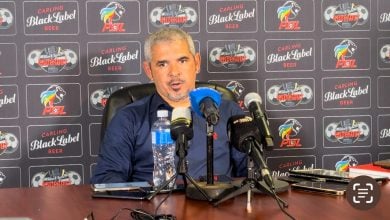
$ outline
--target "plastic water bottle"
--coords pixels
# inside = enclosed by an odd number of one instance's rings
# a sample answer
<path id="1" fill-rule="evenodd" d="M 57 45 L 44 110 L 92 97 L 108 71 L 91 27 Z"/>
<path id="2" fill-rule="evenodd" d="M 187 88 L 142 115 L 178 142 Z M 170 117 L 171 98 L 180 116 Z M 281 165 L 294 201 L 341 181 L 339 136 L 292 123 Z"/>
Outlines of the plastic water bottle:
<path id="1" fill-rule="evenodd" d="M 170 122 L 168 118 L 168 110 L 158 110 L 157 113 L 158 120 L 152 125 L 151 132 L 152 146 L 154 162 L 153 181 L 154 187 L 157 188 L 171 178 L 176 172 L 175 161 L 174 157 L 175 151 L 175 142 L 171 139 L 170 128 Z M 172 189 L 174 186 L 174 181 L 171 181 L 166 189 Z"/>

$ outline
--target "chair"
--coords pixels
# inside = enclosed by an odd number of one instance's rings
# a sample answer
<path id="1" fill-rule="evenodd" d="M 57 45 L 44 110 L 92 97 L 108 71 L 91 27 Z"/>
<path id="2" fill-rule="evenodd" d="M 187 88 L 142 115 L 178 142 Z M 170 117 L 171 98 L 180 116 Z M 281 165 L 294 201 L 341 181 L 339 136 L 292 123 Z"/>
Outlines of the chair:
<path id="1" fill-rule="evenodd" d="M 111 94 L 106 104 L 103 114 L 102 120 L 101 135 L 103 139 L 105 130 L 107 126 L 113 117 L 120 108 L 126 105 L 149 95 L 155 92 L 156 90 L 154 83 L 148 83 L 142 84 L 129 86 L 118 90 Z M 196 82 L 196 88 L 201 87 L 206 87 L 214 89 L 222 93 L 222 99 L 237 101 L 236 97 L 232 91 L 220 85 L 206 82 Z"/>

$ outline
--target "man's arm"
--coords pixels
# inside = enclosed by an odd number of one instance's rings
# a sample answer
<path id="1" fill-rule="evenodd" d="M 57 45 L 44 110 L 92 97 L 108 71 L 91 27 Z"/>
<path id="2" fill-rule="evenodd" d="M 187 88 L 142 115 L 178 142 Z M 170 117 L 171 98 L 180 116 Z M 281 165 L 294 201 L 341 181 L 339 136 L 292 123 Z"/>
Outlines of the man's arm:
<path id="1" fill-rule="evenodd" d="M 128 182 L 130 178 L 129 176 L 132 171 L 131 155 L 133 155 L 134 135 L 134 124 L 131 116 L 124 111 L 120 111 L 114 117 L 107 128 L 103 141 L 100 147 L 100 151 L 98 161 L 91 179 L 91 183 Z"/>

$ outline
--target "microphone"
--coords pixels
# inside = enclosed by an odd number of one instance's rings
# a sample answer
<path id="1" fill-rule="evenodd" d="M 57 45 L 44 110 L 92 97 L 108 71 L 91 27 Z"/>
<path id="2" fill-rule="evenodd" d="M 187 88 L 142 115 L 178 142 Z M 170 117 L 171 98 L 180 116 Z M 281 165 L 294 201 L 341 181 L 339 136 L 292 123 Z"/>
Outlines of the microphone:
<path id="1" fill-rule="evenodd" d="M 265 182 L 271 189 L 275 188 L 269 169 L 262 155 L 261 145 L 259 142 L 260 132 L 252 118 L 248 116 L 242 115 L 237 115 L 229 118 L 227 125 L 227 131 L 230 143 L 238 150 L 241 152 L 247 153 L 252 159 L 259 169 L 261 176 Z"/>
<path id="2" fill-rule="evenodd" d="M 181 142 L 191 139 L 192 139 L 193 135 L 192 123 L 191 116 L 191 112 L 189 108 L 183 107 L 179 107 L 173 109 L 172 113 L 170 129 L 171 134 L 171 138 L 176 141 Z"/>
<path id="3" fill-rule="evenodd" d="M 249 110 L 250 114 L 261 133 L 261 142 L 267 150 L 271 150 L 274 145 L 273 138 L 271 134 L 269 126 L 269 122 L 265 113 L 261 110 L 261 106 L 262 100 L 260 96 L 256 93 L 252 92 L 253 93 L 248 93 L 244 98 L 244 103 L 245 107 Z"/>
<path id="4" fill-rule="evenodd" d="M 200 87 L 198 88 L 193 90 L 189 93 L 191 104 L 192 109 L 199 115 L 205 118 L 208 123 L 214 125 L 218 124 L 219 118 L 219 112 L 218 108 L 221 102 L 221 94 L 217 91 L 213 89 L 206 87 Z"/>
<path id="5" fill-rule="evenodd" d="M 170 127 L 171 139 L 175 140 L 176 148 L 176 153 L 179 158 L 178 169 L 177 167 L 178 173 L 183 174 L 187 172 L 187 168 L 185 160 L 186 154 L 187 156 L 188 140 L 193 139 L 193 132 L 191 116 L 191 112 L 189 108 L 182 107 L 178 107 L 173 109 L 172 114 Z"/>

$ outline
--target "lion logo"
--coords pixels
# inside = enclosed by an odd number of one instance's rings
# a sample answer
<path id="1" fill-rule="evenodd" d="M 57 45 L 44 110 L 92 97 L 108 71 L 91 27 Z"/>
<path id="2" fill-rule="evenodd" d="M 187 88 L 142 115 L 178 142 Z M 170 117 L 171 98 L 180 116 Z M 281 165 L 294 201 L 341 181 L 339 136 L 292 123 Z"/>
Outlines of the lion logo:
<path id="1" fill-rule="evenodd" d="M 48 89 L 40 94 L 41 103 L 46 107 L 53 107 L 55 103 L 56 104 L 60 103 L 63 99 L 66 94 L 65 90 L 61 87 L 57 85 L 51 85 Z"/>

